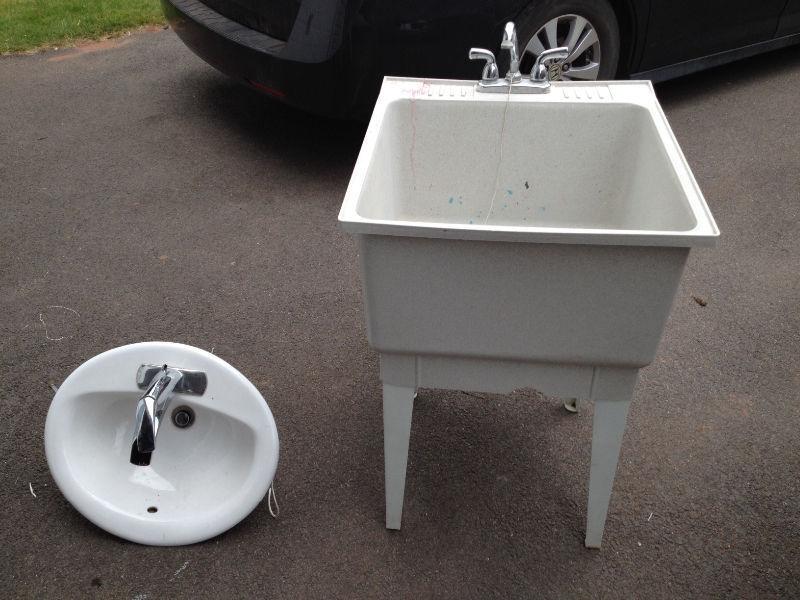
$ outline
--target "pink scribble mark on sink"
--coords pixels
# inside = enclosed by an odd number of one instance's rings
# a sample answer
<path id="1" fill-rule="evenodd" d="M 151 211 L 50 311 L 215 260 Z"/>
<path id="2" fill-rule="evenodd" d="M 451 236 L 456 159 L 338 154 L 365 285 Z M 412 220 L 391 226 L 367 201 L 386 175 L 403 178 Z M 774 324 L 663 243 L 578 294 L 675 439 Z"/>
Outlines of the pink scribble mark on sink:
<path id="1" fill-rule="evenodd" d="M 406 91 L 411 94 L 411 120 L 412 138 L 409 153 L 412 178 L 412 186 L 415 191 L 417 187 L 416 182 L 417 180 L 415 162 L 415 154 L 417 133 L 416 128 L 416 98 L 427 95 L 430 85 L 425 80 L 418 86 Z"/>

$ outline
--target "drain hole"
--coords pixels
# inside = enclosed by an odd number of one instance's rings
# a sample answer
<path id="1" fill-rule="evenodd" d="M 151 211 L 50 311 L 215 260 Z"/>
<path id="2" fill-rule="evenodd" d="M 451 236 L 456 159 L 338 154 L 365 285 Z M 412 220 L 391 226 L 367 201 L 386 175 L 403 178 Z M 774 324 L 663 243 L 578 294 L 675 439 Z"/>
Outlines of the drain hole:
<path id="1" fill-rule="evenodd" d="M 193 409 L 188 406 L 184 405 L 175 408 L 172 412 L 171 418 L 174 425 L 179 428 L 186 428 L 192 425 L 195 419 L 195 414 Z"/>
<path id="2" fill-rule="evenodd" d="M 158 510 L 158 508 L 154 506 L 151 506 L 147 508 L 147 512 L 150 513 L 156 513 Z"/>

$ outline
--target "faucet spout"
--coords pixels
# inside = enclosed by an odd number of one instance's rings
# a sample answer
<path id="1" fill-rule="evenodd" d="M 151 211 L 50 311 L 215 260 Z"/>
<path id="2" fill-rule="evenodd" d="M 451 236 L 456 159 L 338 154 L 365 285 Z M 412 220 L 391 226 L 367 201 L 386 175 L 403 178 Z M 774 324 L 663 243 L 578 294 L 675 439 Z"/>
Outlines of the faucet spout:
<path id="1" fill-rule="evenodd" d="M 520 62 L 516 30 L 514 22 L 507 22 L 504 29 L 500 48 L 509 51 L 509 69 L 506 75 L 506 79 L 509 85 L 520 80 L 521 76 L 519 69 Z"/>
<path id="2" fill-rule="evenodd" d="M 138 466 L 145 466 L 150 464 L 151 457 L 154 450 L 160 423 L 171 399 L 172 392 L 183 376 L 181 371 L 164 365 L 153 378 L 144 395 L 139 399 L 136 410 L 136 421 L 131 451 L 130 462 Z"/>

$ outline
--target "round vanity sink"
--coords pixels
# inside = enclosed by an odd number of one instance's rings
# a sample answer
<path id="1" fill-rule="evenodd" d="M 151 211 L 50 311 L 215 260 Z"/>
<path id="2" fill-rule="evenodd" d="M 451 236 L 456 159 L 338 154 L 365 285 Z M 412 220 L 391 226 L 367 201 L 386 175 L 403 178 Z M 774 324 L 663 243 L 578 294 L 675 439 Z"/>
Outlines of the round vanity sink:
<path id="1" fill-rule="evenodd" d="M 262 395 L 240 372 L 217 356 L 190 346 L 164 342 L 148 342 L 119 347 L 94 357 L 75 370 L 58 389 L 48 413 L 45 430 L 45 447 L 50 470 L 59 488 L 72 505 L 93 523 L 113 534 L 138 543 L 158 545 L 178 545 L 198 542 L 222 533 L 246 517 L 266 495 L 277 469 L 279 442 L 274 419 Z M 137 404 L 145 392 L 136 381 L 141 365 L 166 365 L 172 368 L 205 373 L 207 384 L 202 395 L 176 388 L 161 419 L 149 466 L 133 465 L 131 453 L 137 421 Z"/>

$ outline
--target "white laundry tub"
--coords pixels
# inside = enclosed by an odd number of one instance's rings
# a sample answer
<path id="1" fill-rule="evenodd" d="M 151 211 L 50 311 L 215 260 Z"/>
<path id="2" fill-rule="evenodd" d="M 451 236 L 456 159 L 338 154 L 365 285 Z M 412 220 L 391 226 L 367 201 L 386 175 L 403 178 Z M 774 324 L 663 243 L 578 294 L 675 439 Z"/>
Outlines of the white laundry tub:
<path id="1" fill-rule="evenodd" d="M 412 392 L 419 386 L 501 391 L 531 384 L 543 391 L 601 399 L 602 381 L 616 381 L 608 393 L 617 400 L 632 393 L 637 370 L 653 360 L 690 247 L 713 245 L 720 233 L 648 82 L 555 82 L 547 94 L 490 94 L 475 92 L 474 82 L 386 78 L 339 214 L 340 225 L 359 240 L 369 343 L 381 353 L 383 382 L 398 399 L 384 402 L 404 409 L 389 421 L 410 421 Z M 403 454 L 403 439 L 397 451 L 387 452 L 387 526 L 399 528 L 405 465 L 403 457 L 399 507 L 390 497 L 389 455 Z M 598 528 L 587 527 L 587 545 L 600 545 L 607 497 Z"/>

